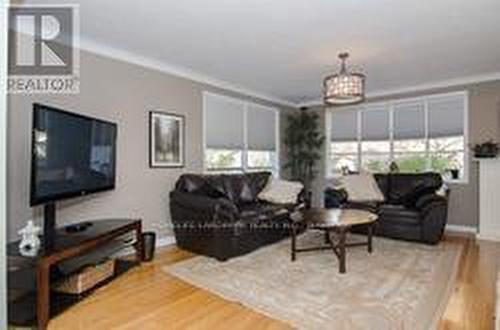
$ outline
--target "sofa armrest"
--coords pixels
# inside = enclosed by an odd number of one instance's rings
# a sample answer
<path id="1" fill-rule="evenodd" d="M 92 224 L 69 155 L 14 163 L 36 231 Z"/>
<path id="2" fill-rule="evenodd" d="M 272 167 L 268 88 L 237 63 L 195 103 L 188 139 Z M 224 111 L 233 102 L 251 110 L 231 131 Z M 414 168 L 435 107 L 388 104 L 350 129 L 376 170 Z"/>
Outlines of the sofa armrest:
<path id="1" fill-rule="evenodd" d="M 306 208 L 310 208 L 311 206 L 312 200 L 312 193 L 304 188 L 303 188 L 297 197 L 296 203 L 295 204 L 300 207 L 305 206 Z"/>
<path id="2" fill-rule="evenodd" d="M 430 244 L 435 244 L 439 242 L 443 235 L 447 221 L 448 207 L 448 202 L 447 198 L 434 194 L 427 194 L 420 197 L 415 204 L 416 209 L 418 210 L 421 216 L 422 224 L 422 237 L 424 241 Z"/>
<path id="3" fill-rule="evenodd" d="M 198 221 L 196 220 L 207 221 L 218 221 L 226 222 L 235 220 L 239 212 L 237 207 L 230 201 L 224 198 L 213 198 L 205 196 L 182 192 L 175 190 L 170 193 L 170 202 L 173 221 L 179 222 Z M 184 215 L 180 215 L 179 211 L 183 211 Z"/>
<path id="4" fill-rule="evenodd" d="M 448 203 L 448 199 L 445 197 L 433 193 L 431 194 L 425 194 L 419 197 L 415 202 L 414 208 L 420 211 L 424 211 L 427 209 L 431 206 L 437 204 L 446 205 L 446 207 Z"/>
<path id="5" fill-rule="evenodd" d="M 325 207 L 328 208 L 339 208 L 344 205 L 348 201 L 348 197 L 347 192 L 343 189 L 326 188 L 324 193 L 325 203 Z"/>

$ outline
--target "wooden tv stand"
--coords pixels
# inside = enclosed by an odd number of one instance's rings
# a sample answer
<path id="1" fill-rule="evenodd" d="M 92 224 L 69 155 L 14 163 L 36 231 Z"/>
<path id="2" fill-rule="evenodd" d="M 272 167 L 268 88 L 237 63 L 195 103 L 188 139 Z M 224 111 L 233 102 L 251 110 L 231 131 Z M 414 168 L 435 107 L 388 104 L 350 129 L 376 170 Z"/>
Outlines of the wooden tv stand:
<path id="1" fill-rule="evenodd" d="M 36 257 L 25 257 L 20 254 L 18 248 L 19 242 L 9 243 L 8 248 L 9 260 L 15 260 L 15 263 L 21 263 L 26 266 L 12 267 L 9 271 L 9 291 L 14 287 L 20 288 L 24 284 L 29 285 L 36 278 L 36 288 L 28 293 L 20 295 L 14 299 L 9 299 L 9 323 L 16 325 L 24 325 L 35 322 L 38 329 L 46 329 L 50 318 L 83 298 L 87 293 L 80 295 L 72 295 L 57 293 L 50 290 L 51 281 L 58 280 L 51 268 L 61 262 L 90 253 L 120 237 L 128 233 L 135 232 L 136 241 L 134 245 L 135 251 L 135 261 L 118 261 L 115 268 L 115 277 L 134 266 L 140 264 L 142 256 L 142 229 L 141 220 L 123 219 L 111 219 L 109 220 L 96 220 L 84 231 L 72 233 L 67 232 L 65 228 L 57 229 L 49 246 L 42 240 L 42 247 Z"/>

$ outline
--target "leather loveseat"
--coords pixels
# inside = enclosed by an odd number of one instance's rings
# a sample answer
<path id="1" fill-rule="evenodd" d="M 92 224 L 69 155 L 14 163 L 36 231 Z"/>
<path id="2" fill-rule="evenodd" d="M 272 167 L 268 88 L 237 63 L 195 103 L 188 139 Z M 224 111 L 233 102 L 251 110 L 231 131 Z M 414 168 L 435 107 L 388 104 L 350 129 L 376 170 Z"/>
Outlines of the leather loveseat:
<path id="1" fill-rule="evenodd" d="M 262 246 L 281 240 L 289 235 L 289 214 L 303 206 L 301 193 L 296 203 L 288 205 L 278 205 L 260 201 L 256 197 L 263 190 L 271 176 L 270 172 L 259 172 L 257 173 L 213 175 L 184 174 L 178 180 L 174 189 L 170 194 L 170 209 L 177 245 L 182 248 L 196 253 L 214 257 L 221 261 L 250 252 Z"/>
<path id="2" fill-rule="evenodd" d="M 380 203 L 353 203 L 348 201 L 348 196 L 345 190 L 337 190 L 330 188 L 325 189 L 325 204 L 327 208 L 359 208 L 369 210 L 379 215 L 379 223 L 376 231 L 377 235 L 391 238 L 435 244 L 441 240 L 447 220 L 448 192 L 443 196 L 435 193 L 441 188 L 443 183 L 441 175 L 434 173 L 422 173 L 420 174 L 374 174 L 375 179 L 386 201 Z"/>

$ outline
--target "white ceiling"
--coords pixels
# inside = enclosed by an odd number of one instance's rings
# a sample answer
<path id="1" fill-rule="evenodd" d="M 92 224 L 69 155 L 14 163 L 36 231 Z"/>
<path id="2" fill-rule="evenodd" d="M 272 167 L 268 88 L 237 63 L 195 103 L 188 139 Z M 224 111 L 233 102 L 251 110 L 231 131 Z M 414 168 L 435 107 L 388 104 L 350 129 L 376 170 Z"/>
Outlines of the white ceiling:
<path id="1" fill-rule="evenodd" d="M 176 1 L 134 0 L 42 0 L 35 3 L 80 3 L 81 45 L 127 56 L 166 68 L 175 73 L 206 79 L 214 78 L 217 82 L 297 104 L 319 99 L 323 76 L 337 70 L 337 53 L 347 50 L 351 53 L 350 64 L 367 74 L 367 92 L 374 93 L 411 88 L 421 85 L 438 84 L 450 81 L 469 81 L 500 77 L 500 0 L 432 0 L 416 1 L 388 0 L 209 0 L 180 0 Z"/>

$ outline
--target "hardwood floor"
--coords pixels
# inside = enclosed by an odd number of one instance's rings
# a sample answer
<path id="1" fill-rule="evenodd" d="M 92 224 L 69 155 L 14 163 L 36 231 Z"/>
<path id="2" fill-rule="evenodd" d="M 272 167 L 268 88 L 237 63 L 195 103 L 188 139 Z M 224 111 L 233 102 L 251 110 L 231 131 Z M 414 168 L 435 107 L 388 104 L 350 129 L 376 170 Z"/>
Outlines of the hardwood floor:
<path id="1" fill-rule="evenodd" d="M 455 237 L 446 238 L 461 241 L 465 246 L 460 263 L 455 288 L 439 326 L 439 330 L 450 329 L 494 329 L 494 317 L 496 294 L 496 281 L 499 264 L 500 250 L 500 243 L 496 243 L 483 241 L 477 241 L 472 238 Z"/>
<path id="2" fill-rule="evenodd" d="M 49 325 L 49 329 L 221 329 L 290 329 L 289 325 L 269 318 L 236 303 L 227 301 L 215 295 L 192 286 L 169 275 L 162 271 L 160 267 L 191 257 L 188 252 L 172 247 L 159 250 L 155 261 L 137 268 L 106 286 L 98 290 L 87 299 L 51 321 Z M 449 329 L 492 329 L 494 321 L 495 290 L 500 244 L 487 242 L 477 242 L 469 237 L 448 236 L 446 239 L 460 242 L 464 247 L 455 288 L 439 326 L 440 330 Z"/>

